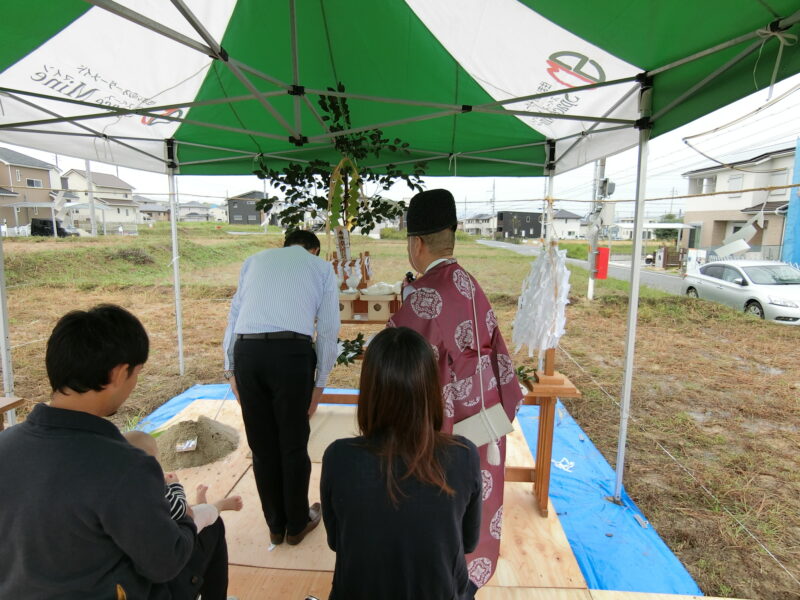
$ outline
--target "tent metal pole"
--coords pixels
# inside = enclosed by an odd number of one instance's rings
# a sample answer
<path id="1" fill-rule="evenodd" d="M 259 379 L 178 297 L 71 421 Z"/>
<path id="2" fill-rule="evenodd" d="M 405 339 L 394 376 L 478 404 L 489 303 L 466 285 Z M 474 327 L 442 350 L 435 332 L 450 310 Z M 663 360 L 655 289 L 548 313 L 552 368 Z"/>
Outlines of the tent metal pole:
<path id="1" fill-rule="evenodd" d="M 171 241 L 172 245 L 173 284 L 178 350 L 179 373 L 182 377 L 185 373 L 184 349 L 182 321 L 182 310 L 180 276 L 180 258 L 178 245 L 177 228 L 178 213 L 179 207 L 177 195 L 177 190 L 175 168 L 171 166 L 168 173 L 170 208 Z M 167 140 L 168 148 L 171 140 Z"/>
<path id="2" fill-rule="evenodd" d="M 634 233 L 627 322 L 620 422 L 616 466 L 616 480 L 613 501 L 621 503 L 621 497 L 628 425 L 630 409 L 638 311 L 642 244 L 642 235 L 644 220 L 648 149 L 650 134 L 650 126 L 644 126 L 639 131 L 639 149 L 637 163 L 637 177 Z M 643 82 L 640 100 L 640 115 L 644 118 L 650 117 L 652 102 L 652 81 Z"/>
<path id="3" fill-rule="evenodd" d="M 596 117 L 584 115 L 554 114 L 550 113 L 508 109 L 501 110 L 489 109 L 483 109 L 474 107 L 472 111 L 486 114 L 513 115 L 531 117 L 541 117 L 560 120 L 618 124 L 632 126 L 635 120 L 601 117 Z"/>
<path id="4" fill-rule="evenodd" d="M 115 2 L 111 0 L 84 0 L 93 5 L 134 23 L 208 56 L 212 56 L 214 53 L 212 49 L 189 37 L 167 27 L 160 23 Z"/>
<path id="5" fill-rule="evenodd" d="M 555 138 L 556 142 L 560 142 L 575 138 L 583 138 L 593 134 L 598 134 L 617 131 L 621 130 L 630 129 L 631 127 L 627 125 L 621 125 L 617 126 L 599 129 L 595 129 L 594 126 L 588 130 L 575 133 L 558 138 Z M 561 155 L 566 154 L 568 150 Z"/>
<path id="6" fill-rule="evenodd" d="M 91 235 L 96 238 L 97 235 L 97 228 L 95 206 L 93 184 L 90 162 L 87 158 L 85 161 L 86 178 L 90 213 L 91 229 Z M 103 211 L 103 218 L 105 223 L 105 214 Z"/>
<path id="7" fill-rule="evenodd" d="M 683 65 L 693 61 L 737 45 L 744 42 L 757 37 L 760 33 L 757 31 L 753 31 L 707 49 L 690 56 L 668 64 L 648 72 L 648 75 L 653 76 Z M 790 16 L 783 19 L 778 22 L 778 27 L 782 29 L 790 27 L 800 21 L 800 10 Z"/>
<path id="8" fill-rule="evenodd" d="M 761 46 L 763 42 L 759 40 L 746 48 L 738 54 L 697 83 L 671 102 L 666 106 L 661 108 L 658 112 L 653 115 L 653 119 L 656 120 L 689 98 L 696 92 L 704 87 L 719 76 L 754 52 Z"/>
<path id="9" fill-rule="evenodd" d="M 112 136 L 100 133 L 94 130 L 89 127 L 75 121 L 74 119 L 67 120 L 77 127 L 92 133 L 97 137 L 114 142 L 122 146 L 149 157 L 150 158 L 161 161 L 162 159 L 136 147 L 121 141 Z M 25 105 L 30 106 L 40 111 L 62 119 L 62 116 L 56 113 L 17 96 L 6 92 L 6 95 Z"/>
<path id="10" fill-rule="evenodd" d="M 89 133 L 71 132 L 51 130 L 41 130 L 18 127 L 10 126 L 12 127 L 0 127 L 4 131 L 8 131 L 24 133 L 42 134 L 53 135 L 96 138 L 97 135 Z M 145 138 L 126 136 L 114 136 L 119 140 L 139 141 L 146 142 L 161 141 L 150 138 Z"/>
<path id="11" fill-rule="evenodd" d="M 308 96 L 304 94 L 303 99 L 309 110 L 316 120 L 322 127 L 328 133 L 330 130 L 327 123 L 323 120 L 319 113 L 313 105 Z"/>
<path id="12" fill-rule="evenodd" d="M 165 118 L 158 112 L 181 108 L 189 108 L 201 106 L 210 106 L 242 102 L 256 99 L 253 93 L 225 98 L 219 98 L 152 106 L 145 108 L 128 109 L 72 99 L 10 88 L 0 87 L 0 94 L 29 96 L 44 99 L 102 110 L 103 112 L 95 114 L 78 115 L 53 119 L 25 122 L 21 122 L 21 125 L 35 125 L 62 122 L 72 120 L 81 120 L 124 115 L 135 115 L 148 116 L 156 118 Z M 259 92 L 259 94 L 265 97 L 285 96 L 286 92 L 282 89 L 277 91 Z M 153 138 L 141 138 L 117 136 L 121 139 L 143 139 L 149 141 Z M 7 128 L 5 124 L 0 127 Z"/>
<path id="13" fill-rule="evenodd" d="M 498 159 L 494 158 L 484 157 L 469 155 L 462 156 L 459 154 L 459 158 L 463 158 L 469 160 L 481 161 L 486 162 L 492 162 L 508 164 L 512 164 L 529 166 L 538 167 L 544 167 L 547 166 L 543 163 L 538 163 L 523 161 L 518 161 L 506 159 Z"/>
<path id="14" fill-rule="evenodd" d="M 598 124 L 596 123 L 589 128 L 586 133 L 582 132 L 579 135 L 578 139 L 569 146 L 556 160 L 556 164 L 584 141 L 591 133 L 600 133 L 604 131 L 611 131 L 623 128 L 628 126 L 622 126 L 614 128 L 606 128 L 602 130 L 597 130 Z M 604 114 L 604 116 L 610 114 L 625 102 L 631 95 L 639 90 L 639 86 L 635 85 L 626 93 L 615 102 Z"/>
<path id="15" fill-rule="evenodd" d="M 6 281 L 5 278 L 3 240 L 0 237 L 0 311 L 1 315 L 0 322 L 0 358 L 2 366 L 4 397 L 14 397 L 14 385 L 13 368 L 10 344 Z M 9 425 L 16 425 L 16 411 L 13 409 L 7 412 Z M 0 414 L 0 426 L 2 423 L 2 414 Z"/>
<path id="16" fill-rule="evenodd" d="M 457 110 L 449 110 L 425 115 L 421 115 L 398 120 L 368 125 L 324 134 L 307 138 L 310 143 L 326 140 L 344 135 L 366 131 L 373 129 L 378 129 L 408 123 L 416 122 L 449 116 L 460 113 L 461 109 Z"/>
<path id="17" fill-rule="evenodd" d="M 299 86 L 299 64 L 298 49 L 297 30 L 296 7 L 295 0 L 289 0 L 290 10 L 290 26 L 291 42 L 292 64 L 292 81 L 294 86 Z M 294 127 L 297 132 L 302 131 L 301 104 L 301 98 L 299 94 L 293 94 L 294 118 Z"/>
<path id="18" fill-rule="evenodd" d="M 322 90 L 314 88 L 305 88 L 306 94 L 312 94 L 322 96 L 327 96 L 375 102 L 434 108 L 456 111 L 462 111 L 463 105 L 402 99 L 351 93 L 326 90 Z"/>
<path id="19" fill-rule="evenodd" d="M 55 210 L 55 203 L 53 207 L 51 210 L 51 219 L 53 230 L 53 237 L 57 239 L 58 237 L 56 221 Z"/>
<path id="20" fill-rule="evenodd" d="M 554 96 L 562 95 L 584 91 L 589 91 L 595 89 L 632 82 L 636 81 L 636 75 L 624 78 L 569 88 L 556 90 L 529 95 L 491 102 L 475 106 L 474 110 L 506 105 Z"/>

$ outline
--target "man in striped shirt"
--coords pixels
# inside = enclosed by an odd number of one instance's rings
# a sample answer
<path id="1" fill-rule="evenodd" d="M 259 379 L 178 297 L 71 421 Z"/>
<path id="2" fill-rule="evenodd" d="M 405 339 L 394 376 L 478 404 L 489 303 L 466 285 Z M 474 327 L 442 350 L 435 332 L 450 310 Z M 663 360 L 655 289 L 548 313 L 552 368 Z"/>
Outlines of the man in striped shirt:
<path id="1" fill-rule="evenodd" d="M 338 284 L 331 264 L 319 257 L 320 243 L 315 234 L 299 230 L 287 234 L 283 248 L 264 250 L 246 259 L 241 270 L 238 288 L 232 302 L 223 344 L 225 352 L 225 375 L 241 404 L 247 438 L 253 457 L 253 471 L 272 543 L 297 544 L 320 523 L 319 503 L 309 507 L 308 492 L 311 466 L 307 445 L 310 432 L 309 421 L 320 399 L 329 374 L 337 359 L 337 338 L 340 325 L 339 315 Z M 316 348 L 311 343 L 316 331 Z"/>

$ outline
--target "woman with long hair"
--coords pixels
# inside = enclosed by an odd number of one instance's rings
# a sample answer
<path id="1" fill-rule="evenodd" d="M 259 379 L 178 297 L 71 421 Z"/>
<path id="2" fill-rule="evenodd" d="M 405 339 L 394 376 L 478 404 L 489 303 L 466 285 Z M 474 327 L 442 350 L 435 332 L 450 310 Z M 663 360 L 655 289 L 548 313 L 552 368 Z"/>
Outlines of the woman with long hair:
<path id="1" fill-rule="evenodd" d="M 468 439 L 443 433 L 443 404 L 433 350 L 421 335 L 406 327 L 384 329 L 370 342 L 363 361 L 357 417 L 361 436 L 334 441 L 326 450 L 322 464 L 321 490 L 322 510 L 329 546 L 337 555 L 330 600 L 380 599 L 385 600 L 460 600 L 472 597 L 464 554 L 473 551 L 479 540 L 482 482 L 477 449 Z"/>

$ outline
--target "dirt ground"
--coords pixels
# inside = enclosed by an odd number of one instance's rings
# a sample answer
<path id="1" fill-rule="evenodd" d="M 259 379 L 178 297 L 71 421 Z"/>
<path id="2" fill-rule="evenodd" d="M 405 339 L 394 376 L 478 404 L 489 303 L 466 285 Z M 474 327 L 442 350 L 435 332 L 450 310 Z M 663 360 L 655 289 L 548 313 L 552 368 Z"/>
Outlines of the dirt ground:
<path id="1" fill-rule="evenodd" d="M 726 308 L 699 301 L 673 297 L 642 299 L 636 347 L 636 361 L 625 477 L 627 491 L 708 595 L 780 600 L 800 598 L 800 472 L 798 465 L 800 410 L 800 327 L 779 326 L 743 317 Z M 186 375 L 178 376 L 172 289 L 167 286 L 82 289 L 67 287 L 20 287 L 9 291 L 10 332 L 17 394 L 29 400 L 29 406 L 50 396 L 43 364 L 44 343 L 57 318 L 67 310 L 109 301 L 124 305 L 140 317 L 151 336 L 152 353 L 130 400 L 113 420 L 127 428 L 168 399 L 197 383 L 219 383 L 222 379 L 222 338 L 240 264 L 230 263 L 211 269 L 190 271 L 184 280 L 183 301 Z M 577 272 L 573 276 L 572 302 L 556 365 L 583 391 L 583 398 L 565 404 L 613 466 L 616 450 L 627 303 L 624 296 L 598 288 L 598 299 L 590 304 L 585 299 L 585 286 Z M 465 245 L 462 263 L 474 273 L 492 299 L 507 340 L 516 307 L 516 295 L 529 263 L 501 251 Z M 388 280 L 406 271 L 403 243 L 368 243 L 380 272 L 378 278 Z M 358 365 L 333 369 L 330 386 L 357 387 Z M 343 329 L 341 337 L 354 337 L 356 329 Z M 6 253 L 17 251 L 13 244 L 7 244 Z M 533 362 L 516 358 L 517 364 Z"/>

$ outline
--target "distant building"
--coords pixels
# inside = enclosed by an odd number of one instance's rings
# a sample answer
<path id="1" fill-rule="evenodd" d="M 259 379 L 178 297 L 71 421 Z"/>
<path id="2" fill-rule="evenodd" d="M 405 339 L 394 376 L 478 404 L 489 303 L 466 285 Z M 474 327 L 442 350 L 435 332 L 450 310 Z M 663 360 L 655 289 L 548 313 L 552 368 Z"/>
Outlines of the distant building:
<path id="1" fill-rule="evenodd" d="M 178 220 L 188 222 L 207 222 L 211 220 L 210 211 L 212 207 L 210 205 L 197 202 L 179 203 L 178 212 Z"/>
<path id="2" fill-rule="evenodd" d="M 134 195 L 133 199 L 138 205 L 141 218 L 141 222 L 152 222 L 169 221 L 170 217 L 170 211 L 169 206 L 166 202 L 161 202 L 139 195 Z"/>
<path id="3" fill-rule="evenodd" d="M 5 223 L 9 228 L 29 224 L 32 218 L 52 218 L 54 194 L 49 189 L 58 187 L 59 177 L 58 169 L 53 165 L 0 146 L 0 223 Z"/>
<path id="4" fill-rule="evenodd" d="M 257 191 L 251 191 L 227 199 L 227 204 L 228 222 L 231 224 L 240 224 L 261 225 L 264 220 L 264 212 L 256 209 L 256 202 L 264 198 L 264 193 Z"/>
<path id="5" fill-rule="evenodd" d="M 542 237 L 541 212 L 502 211 L 497 213 L 496 226 L 496 231 L 499 237 L 506 238 L 538 238 Z"/>
<path id="6" fill-rule="evenodd" d="M 486 214 L 478 214 L 463 220 L 463 222 L 459 222 L 459 228 L 469 234 L 485 237 L 489 237 L 493 235 L 497 228 L 497 224 L 498 220 L 497 216 Z"/>
<path id="7" fill-rule="evenodd" d="M 581 237 L 581 216 L 565 210 L 557 210 L 554 216 L 554 222 L 553 227 L 555 236 L 560 239 L 576 239 Z"/>
<path id="8" fill-rule="evenodd" d="M 791 147 L 743 157 L 730 157 L 721 165 L 690 171 L 682 175 L 688 179 L 688 194 L 724 193 L 687 199 L 683 222 L 695 228 L 681 231 L 680 245 L 684 247 L 711 249 L 721 246 L 725 238 L 745 226 L 748 219 L 763 209 L 764 215 L 763 229 L 756 224 L 757 234 L 747 242 L 753 249 L 753 253 L 748 253 L 748 257 L 754 258 L 777 259 L 780 255 L 791 188 L 747 192 L 742 190 L 754 188 L 784 186 L 790 184 L 794 162 L 795 148 Z"/>
<path id="9" fill-rule="evenodd" d="M 227 204 L 220 206 L 212 206 L 209 211 L 210 220 L 214 222 L 221 222 L 225 223 L 228 222 L 228 217 Z"/>

